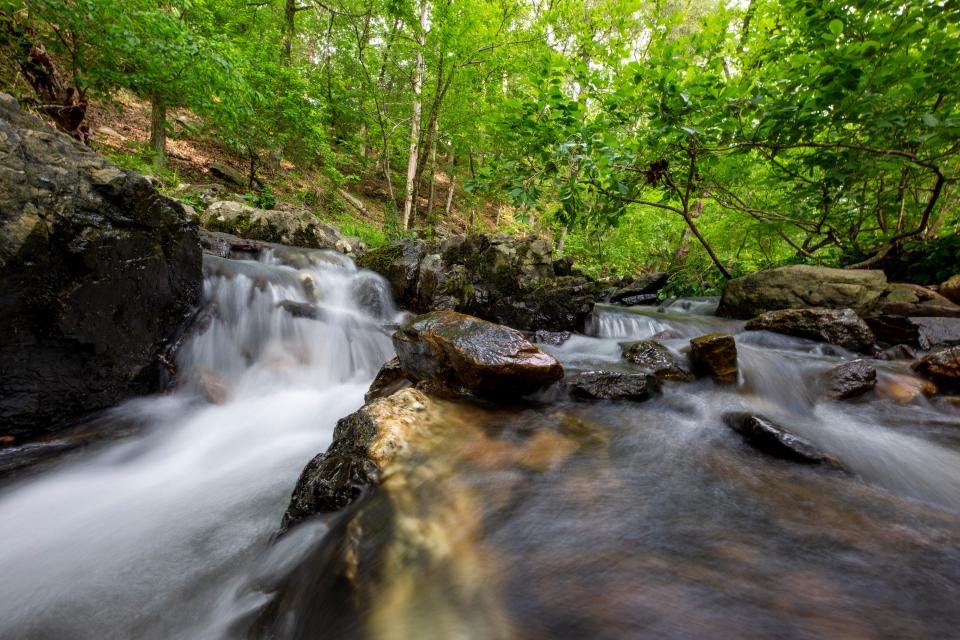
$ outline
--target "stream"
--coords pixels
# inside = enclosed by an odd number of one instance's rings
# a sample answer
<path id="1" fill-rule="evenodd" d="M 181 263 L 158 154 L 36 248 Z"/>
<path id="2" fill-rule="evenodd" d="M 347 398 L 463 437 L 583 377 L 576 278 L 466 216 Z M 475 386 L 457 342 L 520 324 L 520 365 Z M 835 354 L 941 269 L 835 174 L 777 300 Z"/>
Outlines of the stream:
<path id="1" fill-rule="evenodd" d="M 356 579 L 366 604 L 358 607 L 336 589 L 315 588 L 330 562 L 328 550 L 343 517 L 318 518 L 275 540 L 291 490 L 306 462 L 329 445 L 337 420 L 362 406 L 364 393 L 381 365 L 393 355 L 389 329 L 404 318 L 391 299 L 387 282 L 336 253 L 279 248 L 258 261 L 204 257 L 207 318 L 177 353 L 181 385 L 174 393 L 130 401 L 101 419 L 136 427 L 132 436 L 90 445 L 0 486 L 0 639 L 427 638 L 919 638 L 956 636 L 960 615 L 960 408 L 946 401 L 903 397 L 910 371 L 905 362 L 878 362 L 878 390 L 860 400 L 829 400 L 822 378 L 836 363 L 857 357 L 839 348 L 764 332 L 742 332 L 743 323 L 714 317 L 715 299 L 682 300 L 658 308 L 597 306 L 584 335 L 545 349 L 571 370 L 630 369 L 620 358 L 620 342 L 655 337 L 678 354 L 693 337 L 716 331 L 736 334 L 741 376 L 737 384 L 666 383 L 662 395 L 646 402 L 575 403 L 551 389 L 511 406 L 445 404 L 425 461 L 359 506 L 364 531 L 372 531 L 375 561 L 360 566 Z M 743 410 L 765 414 L 840 459 L 850 473 L 792 463 L 760 455 L 723 423 L 723 413 Z"/>

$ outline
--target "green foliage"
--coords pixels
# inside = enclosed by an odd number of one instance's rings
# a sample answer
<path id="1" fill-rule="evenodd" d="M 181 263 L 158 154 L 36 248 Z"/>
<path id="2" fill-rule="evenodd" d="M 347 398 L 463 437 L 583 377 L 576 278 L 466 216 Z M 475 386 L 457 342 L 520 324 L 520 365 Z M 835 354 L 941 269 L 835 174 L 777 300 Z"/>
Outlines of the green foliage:
<path id="1" fill-rule="evenodd" d="M 252 206 L 262 209 L 269 210 L 273 209 L 276 205 L 276 196 L 268 185 L 254 193 L 248 193 L 244 195 L 244 199 Z"/>

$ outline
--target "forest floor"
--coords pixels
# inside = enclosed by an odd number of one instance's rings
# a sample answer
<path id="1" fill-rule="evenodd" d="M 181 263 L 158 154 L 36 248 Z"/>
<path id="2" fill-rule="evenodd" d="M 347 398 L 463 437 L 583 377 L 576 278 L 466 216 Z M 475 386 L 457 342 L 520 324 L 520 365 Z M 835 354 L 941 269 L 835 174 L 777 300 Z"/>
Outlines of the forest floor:
<path id="1" fill-rule="evenodd" d="M 91 146 L 100 153 L 120 165 L 157 178 L 162 191 L 172 196 L 182 184 L 204 184 L 218 181 L 207 170 L 212 162 L 226 164 L 243 174 L 247 173 L 244 159 L 204 134 L 202 121 L 186 110 L 174 110 L 168 115 L 167 166 L 160 171 L 153 167 L 146 152 L 150 133 L 150 104 L 122 91 L 110 102 L 91 103 L 86 116 L 92 135 Z M 358 158 L 340 154 L 344 164 L 337 169 L 348 178 L 338 185 L 320 168 L 302 168 L 284 160 L 278 170 L 265 165 L 258 167 L 257 174 L 268 191 L 279 201 L 303 206 L 312 210 L 324 221 L 336 224 L 348 235 L 358 235 L 370 245 L 382 244 L 396 234 L 393 212 L 386 181 L 372 158 L 365 163 Z M 465 177 L 457 177 L 450 217 L 444 215 L 450 180 L 449 174 L 438 172 L 435 177 L 434 216 L 427 220 L 428 199 L 425 188 L 419 199 L 415 227 L 425 229 L 427 234 L 441 236 L 463 232 L 505 230 L 513 219 L 512 210 L 501 203 L 482 199 L 464 189 Z M 404 177 L 398 173 L 393 180 L 396 196 L 401 197 Z M 363 205 L 362 210 L 350 203 L 339 192 L 341 188 Z M 252 190 L 224 184 L 239 195 L 253 196 Z"/>

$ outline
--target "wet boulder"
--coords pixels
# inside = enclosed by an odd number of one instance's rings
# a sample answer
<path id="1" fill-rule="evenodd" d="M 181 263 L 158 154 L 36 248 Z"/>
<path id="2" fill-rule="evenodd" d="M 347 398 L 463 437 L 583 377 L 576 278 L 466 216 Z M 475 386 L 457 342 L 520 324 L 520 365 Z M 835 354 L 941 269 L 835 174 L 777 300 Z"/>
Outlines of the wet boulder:
<path id="1" fill-rule="evenodd" d="M 878 342 L 894 345 L 904 345 L 926 351 L 935 347 L 960 345 L 960 318 L 940 317 L 915 317 L 895 315 L 868 316 L 865 321 L 874 333 Z"/>
<path id="2" fill-rule="evenodd" d="M 743 412 L 732 412 L 724 415 L 724 421 L 729 427 L 742 436 L 745 442 L 755 449 L 771 456 L 796 462 L 811 464 L 826 464 L 839 467 L 839 463 L 833 458 L 805 439 L 791 433 L 784 427 L 765 417 Z"/>
<path id="3" fill-rule="evenodd" d="M 691 339 L 689 356 L 694 373 L 699 376 L 708 376 L 722 382 L 736 382 L 738 373 L 736 343 L 732 336 L 720 333 L 713 333 Z"/>
<path id="4" fill-rule="evenodd" d="M 687 370 L 667 347 L 653 340 L 645 340 L 631 343 L 625 343 L 621 345 L 622 355 L 624 359 L 652 373 L 662 380 L 689 382 L 695 377 Z"/>
<path id="5" fill-rule="evenodd" d="M 875 337 L 869 326 L 851 309 L 826 309 L 810 308 L 808 309 L 789 309 L 767 312 L 747 322 L 745 326 L 745 330 L 764 330 L 833 344 L 856 352 L 866 352 L 874 345 Z"/>
<path id="6" fill-rule="evenodd" d="M 883 272 L 878 270 L 858 270 L 836 269 L 804 265 L 793 265 L 757 272 L 728 282 L 723 293 L 718 311 L 721 316 L 748 319 L 770 311 L 807 308 L 850 309 L 865 311 L 874 307 L 887 290 L 887 280 Z"/>
<path id="7" fill-rule="evenodd" d="M 832 396 L 837 399 L 846 399 L 862 395 L 870 391 L 875 387 L 877 379 L 877 370 L 863 359 L 853 361 L 845 362 L 833 368 L 830 372 L 830 391 Z"/>
<path id="8" fill-rule="evenodd" d="M 341 250 L 345 247 L 353 247 L 349 243 L 337 245 L 344 238 L 337 228 L 320 220 L 314 213 L 306 209 L 287 208 L 268 210 L 256 208 L 247 204 L 231 200 L 221 200 L 210 205 L 200 216 L 200 224 L 208 230 L 227 233 L 249 239 L 300 247 Z"/>
<path id="9" fill-rule="evenodd" d="M 455 390 L 462 389 L 484 396 L 519 396 L 549 385 L 561 379 L 564 374 L 562 366 L 551 356 L 541 351 L 516 330 L 452 311 L 436 311 L 417 317 L 394 334 L 393 340 L 403 372 L 409 379 Z"/>
<path id="10" fill-rule="evenodd" d="M 960 345 L 926 355 L 912 365 L 913 370 L 925 378 L 935 383 L 939 389 L 955 391 L 960 389 Z"/>
<path id="11" fill-rule="evenodd" d="M 155 390 L 161 375 L 158 356 L 199 299 L 201 288 L 201 251 L 195 226 L 179 203 L 160 195 L 144 177 L 118 167 L 71 138 L 52 129 L 38 118 L 20 111 L 14 98 L 0 93 L 0 322 L 4 328 L 0 342 L 0 436 L 24 437 L 52 431 L 135 394 Z"/>
<path id="12" fill-rule="evenodd" d="M 657 299 L 659 291 L 666 285 L 669 275 L 665 272 L 655 272 L 641 275 L 628 284 L 614 291 L 610 298 L 611 303 L 629 306 L 654 303 Z"/>
<path id="13" fill-rule="evenodd" d="M 365 395 L 365 402 L 369 403 L 376 399 L 389 396 L 402 389 L 411 385 L 411 382 L 404 374 L 398 358 L 393 358 L 385 363 L 378 373 Z"/>
<path id="14" fill-rule="evenodd" d="M 338 422 L 334 431 L 333 440 L 327 451 L 315 457 L 303 470 L 297 482 L 282 521 L 281 530 L 285 531 L 295 524 L 314 514 L 336 511 L 348 506 L 379 483 L 384 470 L 425 425 L 430 411 L 431 401 L 422 393 L 414 389 L 403 389 L 388 397 L 375 400 Z"/>
<path id="15" fill-rule="evenodd" d="M 628 373 L 616 371 L 590 371 L 573 374 L 565 378 L 562 385 L 574 398 L 584 400 L 619 400 L 642 401 L 646 400 L 660 391 L 661 384 L 658 378 L 652 374 L 640 373 Z"/>

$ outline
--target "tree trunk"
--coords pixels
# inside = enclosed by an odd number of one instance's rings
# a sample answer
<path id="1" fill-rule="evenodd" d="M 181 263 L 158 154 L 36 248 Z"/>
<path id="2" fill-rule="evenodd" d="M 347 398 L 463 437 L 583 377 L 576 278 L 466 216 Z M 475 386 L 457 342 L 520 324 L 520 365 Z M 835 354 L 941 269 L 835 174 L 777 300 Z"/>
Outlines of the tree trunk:
<path id="1" fill-rule="evenodd" d="M 447 199 L 445 209 L 445 218 L 449 218 L 452 208 L 454 195 L 455 191 L 456 181 L 456 176 L 451 174 L 450 183 L 447 195 Z"/>
<path id="2" fill-rule="evenodd" d="M 431 163 L 429 175 L 429 188 L 428 193 L 427 216 L 429 222 L 432 218 L 432 214 L 434 206 L 435 192 L 436 153 L 436 141 L 435 138 L 432 142 L 431 151 Z"/>
<path id="3" fill-rule="evenodd" d="M 568 232 L 568 226 L 564 225 L 562 229 L 560 237 L 557 244 L 556 251 L 558 257 L 562 257 L 564 252 L 565 244 L 567 238 Z"/>
<path id="4" fill-rule="evenodd" d="M 418 159 L 420 130 L 421 126 L 422 104 L 421 98 L 424 70 L 424 58 L 425 38 L 429 5 L 427 0 L 421 0 L 419 18 L 419 26 L 416 30 L 415 38 L 417 42 L 416 63 L 413 81 L 413 98 L 410 140 L 403 219 L 403 230 L 409 229 L 413 211 L 415 205 L 416 175 Z"/>
<path id="5" fill-rule="evenodd" d="M 165 166 L 166 130 L 166 104 L 164 98 L 158 95 L 153 95 L 151 101 L 151 133 L 150 144 L 153 157 L 153 165 L 157 168 L 161 168 Z"/>
<path id="6" fill-rule="evenodd" d="M 362 158 L 366 159 L 367 155 L 367 125 L 364 120 L 360 125 L 360 130 L 359 134 L 360 142 L 359 154 Z"/>

